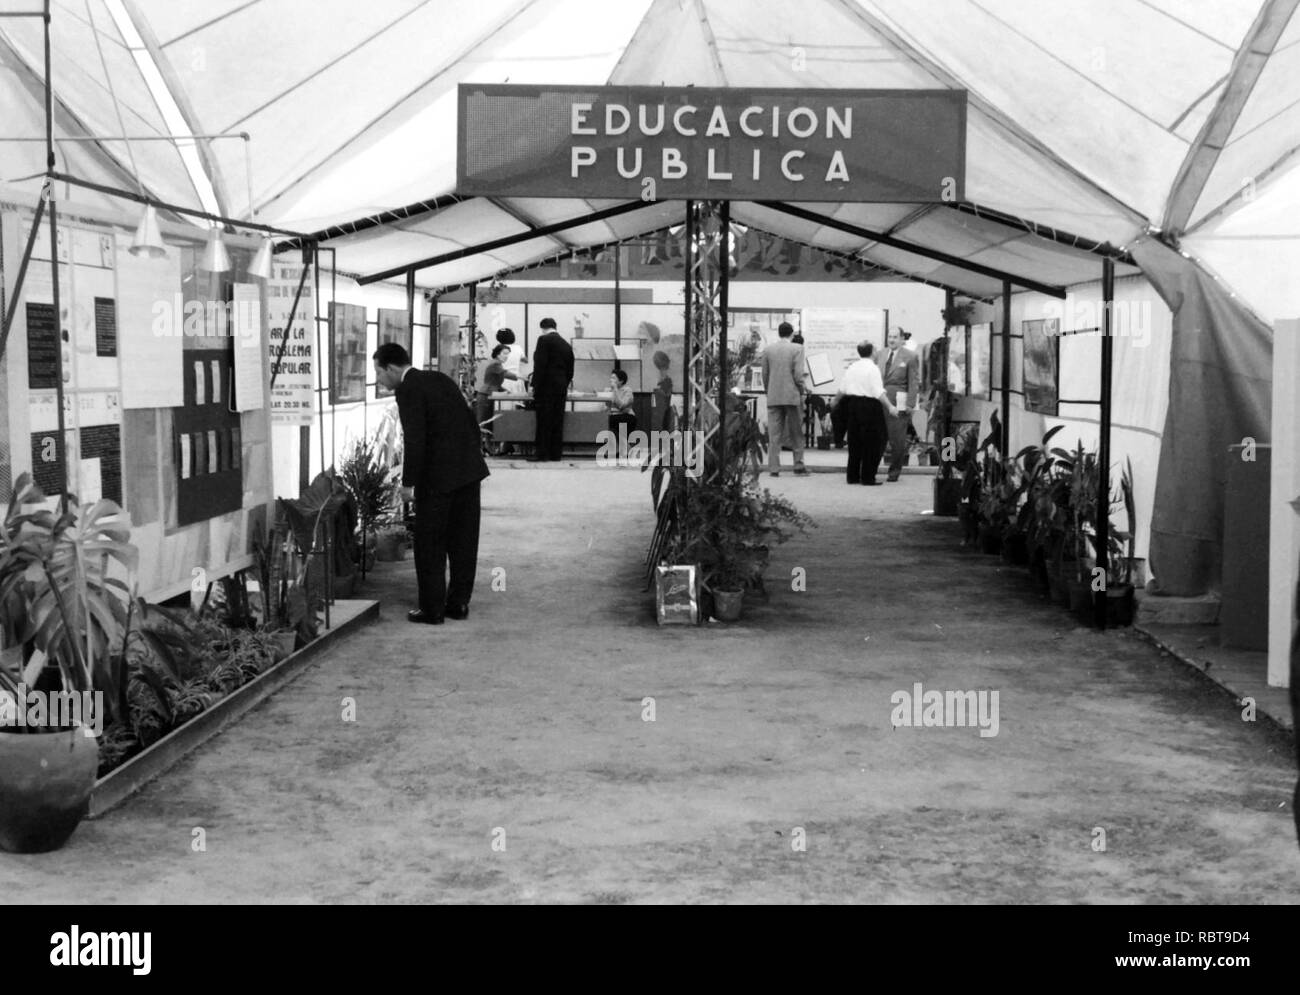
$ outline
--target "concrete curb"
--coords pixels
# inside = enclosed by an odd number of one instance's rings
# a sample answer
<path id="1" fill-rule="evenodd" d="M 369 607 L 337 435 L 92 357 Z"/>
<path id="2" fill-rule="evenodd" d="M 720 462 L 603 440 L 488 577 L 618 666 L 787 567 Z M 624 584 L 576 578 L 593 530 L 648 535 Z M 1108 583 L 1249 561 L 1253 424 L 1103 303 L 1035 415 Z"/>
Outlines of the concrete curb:
<path id="1" fill-rule="evenodd" d="M 1139 625 L 1135 624 L 1131 628 L 1141 638 L 1199 673 L 1206 679 L 1230 695 L 1236 703 L 1240 703 L 1246 695 L 1230 686 L 1218 677 L 1211 673 L 1211 669 L 1203 662 L 1180 651 L 1167 641 Z M 1267 707 L 1267 703 L 1257 700 L 1256 705 L 1258 714 L 1262 715 L 1281 732 L 1294 736 L 1295 732 L 1291 716 L 1287 715 L 1278 715 Z"/>
<path id="2" fill-rule="evenodd" d="M 184 725 L 171 732 L 96 782 L 90 797 L 87 818 L 95 819 L 119 805 L 150 781 L 158 777 L 200 746 L 221 732 L 297 677 L 339 638 L 378 620 L 379 601 L 360 600 L 352 602 L 337 602 L 330 608 L 336 620 L 333 627 L 303 649 L 295 652 Z"/>

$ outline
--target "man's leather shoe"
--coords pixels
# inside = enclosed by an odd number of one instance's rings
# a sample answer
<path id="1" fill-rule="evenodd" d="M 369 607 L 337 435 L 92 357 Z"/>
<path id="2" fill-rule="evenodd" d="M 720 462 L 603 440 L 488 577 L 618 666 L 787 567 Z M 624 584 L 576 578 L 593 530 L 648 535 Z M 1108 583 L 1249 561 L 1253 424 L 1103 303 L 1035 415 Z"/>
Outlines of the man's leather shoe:
<path id="1" fill-rule="evenodd" d="M 900 478 L 896 475 L 891 475 L 886 478 L 887 482 L 897 482 Z"/>
<path id="2" fill-rule="evenodd" d="M 538 457 L 534 456 L 530 456 L 525 459 L 526 462 L 535 463 L 539 462 L 543 462 L 544 460 Z"/>
<path id="3" fill-rule="evenodd" d="M 454 605 L 448 604 L 445 608 L 445 617 L 456 620 L 466 620 L 468 617 L 468 605 Z"/>
<path id="4" fill-rule="evenodd" d="M 794 475 L 799 476 L 810 476 L 812 472 L 805 467 L 799 467 L 794 470 Z"/>
<path id="5" fill-rule="evenodd" d="M 881 486 L 882 482 L 878 480 L 872 479 L 874 480 L 862 481 L 863 485 L 870 486 Z"/>
<path id="6" fill-rule="evenodd" d="M 427 613 L 420 609 L 409 610 L 407 615 L 408 621 L 416 623 L 439 625 L 444 623 L 444 616 L 440 615 L 432 615 Z"/>

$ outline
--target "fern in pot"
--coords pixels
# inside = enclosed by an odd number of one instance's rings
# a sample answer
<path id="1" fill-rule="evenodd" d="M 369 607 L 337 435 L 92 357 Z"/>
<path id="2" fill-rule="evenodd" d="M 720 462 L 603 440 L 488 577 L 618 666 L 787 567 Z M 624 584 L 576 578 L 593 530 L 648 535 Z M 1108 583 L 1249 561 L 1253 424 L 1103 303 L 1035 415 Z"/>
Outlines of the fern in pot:
<path id="1" fill-rule="evenodd" d="M 138 552 L 129 541 L 130 527 L 116 504 L 107 500 L 79 506 L 70 494 L 67 509 L 60 513 L 44 508 L 45 497 L 26 472 L 18 478 L 0 533 L 0 848 L 16 852 L 44 852 L 62 847 L 84 815 L 98 766 L 98 734 L 124 710 L 122 673 L 126 633 L 130 626 Z M 109 575 L 114 566 L 128 581 Z"/>

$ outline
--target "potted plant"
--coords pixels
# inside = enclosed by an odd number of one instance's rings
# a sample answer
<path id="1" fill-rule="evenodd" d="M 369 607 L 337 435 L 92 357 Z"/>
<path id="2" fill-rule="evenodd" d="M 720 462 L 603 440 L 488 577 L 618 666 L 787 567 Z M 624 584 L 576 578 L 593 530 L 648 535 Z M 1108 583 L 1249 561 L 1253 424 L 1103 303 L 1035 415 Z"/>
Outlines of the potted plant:
<path id="1" fill-rule="evenodd" d="M 255 544 L 262 600 L 262 626 L 276 645 L 277 662 L 298 648 L 314 640 L 319 634 L 319 610 L 323 604 L 322 587 L 310 583 L 310 560 L 301 550 L 285 518 L 281 516 L 277 521 L 266 544 L 258 540 Z"/>
<path id="2" fill-rule="evenodd" d="M 405 559 L 407 532 L 405 526 L 390 520 L 379 525 L 376 532 L 376 559 L 383 562 L 399 561 Z"/>
<path id="3" fill-rule="evenodd" d="M 115 716 L 120 708 L 118 681 L 131 612 L 132 592 L 139 552 L 129 543 L 130 528 L 117 505 L 107 500 L 79 506 L 72 494 L 61 513 L 39 507 L 46 499 L 25 472 L 16 482 L 0 536 L 0 696 L 10 720 L 26 714 L 29 692 L 77 696 L 99 712 L 94 725 Z M 44 852 L 62 847 L 84 815 L 99 763 L 95 731 L 75 709 L 83 724 L 78 728 L 65 712 L 53 726 L 53 712 L 45 712 L 45 723 L 0 724 L 0 849 L 23 853 Z M 110 575 L 114 564 L 128 575 L 129 583 Z"/>
<path id="4" fill-rule="evenodd" d="M 788 501 L 756 485 L 763 455 L 761 426 L 742 408 L 728 417 L 726 436 L 707 451 L 701 476 L 688 477 L 682 467 L 653 467 L 652 482 L 656 494 L 665 474 L 669 475 L 668 488 L 662 500 L 671 501 L 674 526 L 660 560 L 669 564 L 696 564 L 705 597 L 704 608 L 720 619 L 733 620 L 739 616 L 744 592 L 763 592 L 762 575 L 768 561 L 770 546 L 788 540 L 795 531 L 803 531 L 813 523 Z"/>
<path id="5" fill-rule="evenodd" d="M 356 510 L 357 526 L 355 556 L 364 574 L 372 568 L 377 544 L 375 534 L 376 524 L 389 514 L 396 500 L 398 483 L 392 467 L 383 462 L 380 437 L 369 440 L 356 440 L 348 450 L 340 465 L 339 478 L 352 496 Z M 387 435 L 387 427 L 381 426 L 381 432 Z"/>

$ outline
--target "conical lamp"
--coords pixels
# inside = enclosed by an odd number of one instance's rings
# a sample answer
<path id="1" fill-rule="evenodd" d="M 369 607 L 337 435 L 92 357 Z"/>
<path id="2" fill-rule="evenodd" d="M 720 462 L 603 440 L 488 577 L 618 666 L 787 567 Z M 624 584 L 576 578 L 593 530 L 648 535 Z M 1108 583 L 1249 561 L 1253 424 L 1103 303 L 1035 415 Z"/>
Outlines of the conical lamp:
<path id="1" fill-rule="evenodd" d="M 229 255 L 222 239 L 220 230 L 214 226 L 210 233 L 199 268 L 205 271 L 213 273 L 223 273 L 231 270 L 231 263 Z"/>
<path id="2" fill-rule="evenodd" d="M 161 237 L 156 210 L 152 205 L 146 205 L 142 219 L 136 231 L 129 251 L 132 255 L 150 258 L 161 258 L 167 254 Z"/>
<path id="3" fill-rule="evenodd" d="M 248 273 L 250 277 L 268 280 L 272 277 L 273 246 L 273 240 L 269 237 L 264 238 L 249 267 Z"/>

